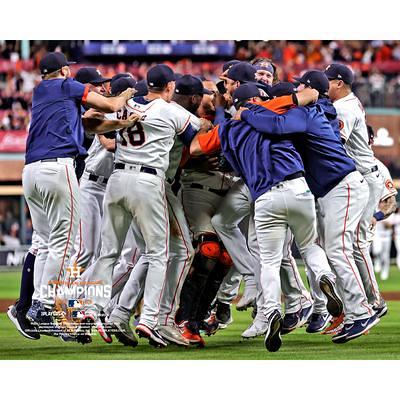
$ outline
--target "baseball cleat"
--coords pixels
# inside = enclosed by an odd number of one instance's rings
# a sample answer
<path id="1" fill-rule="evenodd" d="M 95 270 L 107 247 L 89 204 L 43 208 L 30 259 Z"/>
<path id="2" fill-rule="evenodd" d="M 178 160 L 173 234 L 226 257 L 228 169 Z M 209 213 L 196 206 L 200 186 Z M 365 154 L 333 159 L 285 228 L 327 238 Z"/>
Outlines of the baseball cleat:
<path id="1" fill-rule="evenodd" d="M 300 309 L 298 312 L 292 313 L 288 313 L 284 315 L 282 329 L 281 333 L 282 335 L 287 334 L 291 332 L 297 328 L 300 323 L 300 311 L 301 313 Z"/>
<path id="2" fill-rule="evenodd" d="M 100 313 L 100 314 L 96 322 L 96 327 L 97 331 L 103 340 L 104 341 L 109 344 L 112 343 L 112 337 L 110 332 L 109 331 L 108 326 L 106 322 L 106 318 L 104 313 Z"/>
<path id="3" fill-rule="evenodd" d="M 282 342 L 281 337 L 281 331 L 283 323 L 283 320 L 278 310 L 275 310 L 271 315 L 268 320 L 268 328 L 265 337 L 264 342 L 265 346 L 269 352 L 274 352 L 278 351 L 281 346 Z"/>
<path id="4" fill-rule="evenodd" d="M 367 332 L 373 327 L 379 323 L 380 319 L 375 315 L 371 317 L 354 321 L 353 323 L 345 324 L 342 330 L 337 334 L 332 337 L 332 341 L 337 344 L 341 344 L 357 338 L 361 336 Z"/>
<path id="5" fill-rule="evenodd" d="M 307 327 L 306 330 L 307 333 L 318 333 L 323 331 L 328 325 L 332 318 L 330 314 L 326 313 L 322 314 L 316 313 L 312 313 Z"/>
<path id="6" fill-rule="evenodd" d="M 373 310 L 378 318 L 381 318 L 387 314 L 388 310 L 388 308 L 386 302 L 382 301 L 382 303 L 381 304 L 377 306 L 373 306 Z"/>
<path id="7" fill-rule="evenodd" d="M 321 290 L 327 298 L 327 309 L 330 315 L 337 317 L 341 315 L 343 311 L 343 305 L 342 301 L 336 291 L 334 283 L 330 279 L 327 275 L 323 275 L 320 279 L 319 286 Z"/>
<path id="8" fill-rule="evenodd" d="M 28 311 L 26 317 L 31 324 L 36 327 L 40 334 L 50 336 L 54 336 L 59 337 L 61 330 L 55 323 L 53 316 L 55 312 L 52 307 L 44 306 L 41 302 L 37 300 L 33 300 L 32 305 Z"/>
<path id="9" fill-rule="evenodd" d="M 342 314 L 338 317 L 334 317 L 331 322 L 330 326 L 328 326 L 325 330 L 321 332 L 322 334 L 333 335 L 338 333 L 343 329 L 344 325 L 344 314 Z"/>
<path id="10" fill-rule="evenodd" d="M 164 339 L 169 342 L 181 346 L 189 346 L 190 344 L 189 340 L 185 338 L 177 327 L 169 325 L 163 325 L 159 327 L 159 333 L 163 338 Z"/>
<path id="11" fill-rule="evenodd" d="M 136 328 L 136 332 L 140 338 L 146 338 L 149 340 L 149 344 L 153 346 L 158 348 L 167 347 L 167 343 L 160 334 L 157 329 L 151 328 L 141 323 L 139 323 Z"/>
<path id="12" fill-rule="evenodd" d="M 230 304 L 223 303 L 217 300 L 216 305 L 216 310 L 215 314 L 216 320 L 219 324 L 219 329 L 224 329 L 233 322 L 233 319 L 231 315 Z"/>
<path id="13" fill-rule="evenodd" d="M 267 332 L 268 328 L 268 322 L 262 320 L 256 317 L 252 323 L 246 330 L 242 332 L 241 337 L 244 339 L 249 339 L 264 335 Z"/>
<path id="14" fill-rule="evenodd" d="M 253 289 L 245 290 L 243 295 L 240 299 L 236 305 L 236 310 L 239 311 L 244 311 L 253 306 L 256 300 L 257 292 L 257 291 L 254 287 Z"/>
<path id="15" fill-rule="evenodd" d="M 94 317 L 90 315 L 86 315 L 81 321 L 76 331 L 76 341 L 84 345 L 92 342 L 91 332 L 93 327 L 95 326 L 95 319 Z"/>
<path id="16" fill-rule="evenodd" d="M 219 328 L 219 324 L 216 320 L 215 314 L 212 314 L 208 319 L 200 322 L 199 325 L 199 330 L 202 331 L 208 336 L 214 335 L 218 330 Z"/>
<path id="17" fill-rule="evenodd" d="M 109 327 L 109 331 L 115 335 L 119 342 L 126 346 L 136 347 L 138 345 L 138 341 L 133 331 L 130 326 L 128 321 L 124 321 L 119 319 L 114 318 L 108 322 L 107 326 Z"/>
<path id="18" fill-rule="evenodd" d="M 25 315 L 21 315 L 21 314 L 17 312 L 15 304 L 8 307 L 7 316 L 15 326 L 22 336 L 23 335 L 26 339 L 36 340 L 40 339 L 40 334 L 34 326 L 30 322 Z"/>
<path id="19" fill-rule="evenodd" d="M 182 323 L 180 327 L 182 334 L 182 336 L 188 340 L 190 344 L 196 344 L 200 346 L 198 347 L 203 347 L 205 346 L 205 342 L 203 338 L 201 336 L 199 332 L 195 332 L 190 329 L 187 325 L 187 323 Z"/>

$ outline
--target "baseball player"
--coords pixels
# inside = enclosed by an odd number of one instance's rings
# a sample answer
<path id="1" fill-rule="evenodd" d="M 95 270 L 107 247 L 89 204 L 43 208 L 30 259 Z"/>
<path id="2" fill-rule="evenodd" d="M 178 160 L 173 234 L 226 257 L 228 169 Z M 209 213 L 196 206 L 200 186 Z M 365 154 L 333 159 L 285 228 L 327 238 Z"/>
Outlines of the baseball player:
<path id="1" fill-rule="evenodd" d="M 388 168 L 379 160 L 375 158 L 379 170 L 384 180 L 384 185 L 377 210 L 374 214 L 368 233 L 368 240 L 373 243 L 372 249 L 375 259 L 375 272 L 378 267 L 382 280 L 388 279 L 390 268 L 390 254 L 393 229 L 395 222 L 397 204 L 396 199 L 397 191 L 394 185 Z M 384 316 L 387 312 L 387 305 L 379 292 L 379 302 L 372 306 L 379 317 Z M 364 284 L 370 302 L 374 301 L 373 292 L 368 279 Z"/>
<path id="2" fill-rule="evenodd" d="M 257 114 L 253 111 L 246 110 L 239 116 L 249 122 L 253 128 L 274 136 L 297 133 L 300 140 L 297 145 L 306 164 L 306 177 L 312 191 L 318 200 L 321 233 L 320 237 L 330 262 L 335 271 L 339 281 L 344 302 L 345 316 L 344 328 L 331 339 L 336 343 L 343 343 L 361 336 L 364 332 L 377 324 L 379 320 L 368 303 L 358 270 L 355 268 L 351 250 L 353 244 L 352 239 L 363 210 L 363 206 L 367 203 L 365 181 L 355 169 L 355 164 L 347 154 L 324 114 L 323 108 L 318 104 L 313 107 L 295 108 L 282 115 L 278 115 L 266 110 Z"/>
<path id="3" fill-rule="evenodd" d="M 370 145 L 365 113 L 362 105 L 351 89 L 354 78 L 352 71 L 343 64 L 331 64 L 326 68 L 325 73 L 329 80 L 329 96 L 335 106 L 340 124 L 340 133 L 348 154 L 354 159 L 357 169 L 364 177 L 368 185 L 369 193 L 368 202 L 356 231 L 356 238 L 354 246 L 354 258 L 369 298 L 370 304 L 380 304 L 378 285 L 374 274 L 373 265 L 369 251 L 368 231 L 372 218 L 380 199 L 384 184 L 382 176 L 379 170 Z"/>
<path id="4" fill-rule="evenodd" d="M 381 280 L 387 280 L 389 276 L 390 268 L 390 255 L 392 239 L 393 229 L 393 219 L 391 215 L 387 219 L 376 222 L 374 236 L 372 244 L 372 253 L 374 257 L 375 270 L 379 270 Z M 382 316 L 387 313 L 387 306 L 386 306 Z"/>
<path id="5" fill-rule="evenodd" d="M 90 342 L 88 334 L 99 313 L 107 304 L 110 298 L 110 286 L 113 269 L 117 261 L 131 223 L 134 227 L 135 239 L 141 251 L 141 257 L 147 260 L 148 266 L 144 290 L 144 303 L 139 323 L 136 328 L 138 335 L 149 339 L 150 344 L 163 347 L 167 345 L 157 329 L 161 298 L 165 282 L 169 245 L 169 224 L 164 180 L 169 161 L 168 156 L 177 134 L 184 143 L 189 144 L 194 134 L 189 118 L 168 103 L 171 99 L 175 89 L 175 77 L 173 72 L 168 66 L 160 64 L 150 69 L 147 74 L 149 93 L 145 98 L 141 97 L 130 100 L 126 106 L 128 113 L 141 115 L 141 119 L 135 127 L 119 133 L 115 158 L 115 168 L 108 183 L 104 203 L 104 219 L 101 237 L 102 241 L 100 256 L 96 262 L 92 279 L 101 281 L 99 295 L 87 296 L 93 302 L 85 308 L 85 317 L 77 331 L 80 342 Z"/>
<path id="6" fill-rule="evenodd" d="M 213 225 L 226 246 L 234 261 L 234 266 L 239 265 L 245 279 L 246 284 L 243 297 L 237 305 L 238 310 L 245 309 L 254 302 L 257 292 L 255 285 L 253 269 L 247 274 L 249 266 L 257 268 L 256 272 L 259 276 L 259 252 L 255 232 L 252 202 L 250 191 L 241 179 L 234 184 L 212 220 Z M 303 283 L 292 255 L 289 243 L 293 241 L 292 235 L 288 234 L 281 270 L 282 288 L 285 300 L 285 315 L 283 325 L 283 333 L 288 333 L 306 322 L 312 310 L 312 301 Z M 265 333 L 268 325 L 257 320 L 241 335 L 245 338 L 254 337 Z M 293 95 L 294 85 L 287 85 L 283 88 L 283 84 L 277 84 L 269 94 L 272 98 L 279 94 Z M 239 224 L 242 219 L 251 214 L 247 242 L 239 228 Z M 217 296 L 219 301 L 223 301 L 224 289 L 222 286 Z M 262 296 L 259 296 L 259 301 L 262 301 Z"/>
<path id="7" fill-rule="evenodd" d="M 32 305 L 27 313 L 27 318 L 36 325 L 45 324 L 49 326 L 51 332 L 54 322 L 51 311 L 54 306 L 57 287 L 64 275 L 64 269 L 69 259 L 79 222 L 79 190 L 74 168 L 74 157 L 85 154 L 85 150 L 82 146 L 84 133 L 80 106 L 86 103 L 103 112 L 113 112 L 120 108 L 133 93 L 130 89 L 120 96 L 112 99 L 108 99 L 93 92 L 89 93 L 88 88 L 70 78 L 69 64 L 62 53 L 55 52 L 45 55 L 39 64 L 43 80 L 34 90 L 32 104 L 32 118 L 27 143 L 26 161 L 23 173 L 23 183 L 24 193 L 32 218 L 33 226 L 41 239 L 35 266 L 35 288 Z M 96 132 L 96 126 L 105 125 L 100 122 L 87 120 L 86 129 Z M 68 118 L 59 118 L 67 112 Z"/>
<path id="8" fill-rule="evenodd" d="M 339 315 L 342 310 L 342 304 L 334 288 L 334 276 L 330 271 L 329 265 L 323 250 L 314 243 L 316 235 L 315 224 L 314 198 L 311 194 L 303 177 L 303 166 L 300 158 L 290 141 L 280 142 L 270 142 L 265 135 L 259 133 L 244 122 L 229 119 L 207 135 L 198 135 L 192 143 L 190 153 L 199 154 L 212 151 L 213 146 L 219 146 L 218 139 L 219 138 L 224 154 L 233 167 L 242 175 L 255 200 L 255 217 L 257 236 L 262 261 L 261 282 L 264 299 L 263 314 L 268 326 L 265 338 L 265 346 L 270 351 L 277 351 L 281 345 L 282 318 L 280 314 L 280 283 L 279 272 L 288 225 L 294 233 L 300 250 L 309 267 L 314 269 L 318 277 L 321 288 L 328 297 L 328 308 L 332 314 Z M 252 99 L 260 101 L 258 87 L 251 84 L 244 84 L 233 93 L 238 103 Z M 259 163 L 252 163 L 247 154 L 254 154 L 256 160 L 264 160 Z M 268 202 L 268 207 L 262 203 Z M 282 218 L 282 224 L 277 223 Z M 275 196 L 280 199 L 274 201 Z M 256 108 L 261 106 L 250 105 Z"/>
<path id="9" fill-rule="evenodd" d="M 194 253 L 189 231 L 180 198 L 175 195 L 172 188 L 177 170 L 182 157 L 183 143 L 177 138 L 169 154 L 169 165 L 166 175 L 165 183 L 170 225 L 170 248 L 166 280 L 160 305 L 159 322 L 159 333 L 166 341 L 186 346 L 190 343 L 180 332 L 176 327 L 174 321 L 176 311 L 178 306 L 181 289 L 193 259 Z M 129 280 L 124 289 L 117 307 L 109 318 L 109 324 L 122 328 L 119 333 L 121 341 L 125 340 L 130 344 L 128 340 L 133 337 L 129 327 L 129 320 L 132 312 L 140 299 L 147 271 L 147 265 L 140 261 L 135 267 Z M 194 130 L 198 131 L 201 127 L 201 121 L 193 114 L 197 109 L 203 96 L 210 93 L 205 91 L 200 80 L 190 75 L 184 75 L 176 81 L 175 92 L 171 104 L 179 113 L 183 113 L 188 117 Z"/>

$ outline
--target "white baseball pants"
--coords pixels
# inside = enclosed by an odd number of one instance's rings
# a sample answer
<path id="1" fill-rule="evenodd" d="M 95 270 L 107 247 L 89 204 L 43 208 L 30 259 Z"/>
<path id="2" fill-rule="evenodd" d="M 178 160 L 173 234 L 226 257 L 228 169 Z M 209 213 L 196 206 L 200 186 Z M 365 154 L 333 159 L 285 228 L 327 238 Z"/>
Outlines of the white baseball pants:
<path id="1" fill-rule="evenodd" d="M 304 177 L 282 182 L 259 197 L 255 202 L 255 222 L 261 260 L 261 270 L 260 279 L 263 295 L 262 313 L 266 319 L 275 310 L 281 311 L 281 294 L 280 271 L 286 237 L 289 227 L 293 233 L 298 247 L 303 259 L 309 268 L 313 270 L 319 283 L 320 276 L 327 275 L 334 281 L 334 275 L 331 271 L 325 254 L 321 247 L 315 243 L 317 237 L 316 226 L 316 217 L 314 201 L 314 197 L 310 191 Z"/>
<path id="2" fill-rule="evenodd" d="M 338 185 L 322 198 L 318 199 L 320 222 L 320 230 L 322 242 L 330 263 L 337 277 L 338 286 L 344 305 L 345 321 L 348 322 L 369 317 L 373 313 L 368 303 L 363 284 L 353 256 L 353 244 L 356 237 L 356 229 L 368 200 L 368 186 L 360 172 L 356 171 L 346 176 Z"/>
<path id="3" fill-rule="evenodd" d="M 55 301 L 55 290 L 63 283 L 65 269 L 68 265 L 79 223 L 80 212 L 79 189 L 72 158 L 58 158 L 57 161 L 47 162 L 38 161 L 25 166 L 22 174 L 23 190 L 31 215 L 33 227 L 40 239 L 37 256 L 35 263 L 34 280 L 35 289 L 33 299 L 38 300 L 47 305 L 53 306 Z"/>

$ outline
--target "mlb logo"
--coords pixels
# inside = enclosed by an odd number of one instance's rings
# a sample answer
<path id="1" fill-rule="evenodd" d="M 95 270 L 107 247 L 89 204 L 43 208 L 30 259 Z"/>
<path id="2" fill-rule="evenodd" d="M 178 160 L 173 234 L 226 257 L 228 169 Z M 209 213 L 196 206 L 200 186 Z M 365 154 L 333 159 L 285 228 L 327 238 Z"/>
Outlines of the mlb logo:
<path id="1" fill-rule="evenodd" d="M 85 315 L 84 311 L 81 311 L 77 310 L 72 312 L 72 318 L 81 319 L 85 317 Z"/>
<path id="2" fill-rule="evenodd" d="M 72 299 L 68 300 L 68 307 L 71 308 L 81 308 L 82 306 L 79 300 L 75 299 Z"/>

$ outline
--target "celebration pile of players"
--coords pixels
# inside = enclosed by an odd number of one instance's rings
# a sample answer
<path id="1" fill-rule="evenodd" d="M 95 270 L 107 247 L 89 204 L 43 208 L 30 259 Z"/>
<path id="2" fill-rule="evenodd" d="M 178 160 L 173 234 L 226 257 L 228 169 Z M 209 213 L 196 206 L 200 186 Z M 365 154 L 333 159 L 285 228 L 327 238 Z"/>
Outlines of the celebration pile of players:
<path id="1" fill-rule="evenodd" d="M 353 72 L 343 64 L 331 64 L 323 71 L 308 71 L 294 83 L 279 82 L 272 61 L 259 58 L 248 63 L 233 60 L 224 64 L 219 83 L 173 72 L 167 65 L 159 64 L 148 70 L 146 80 L 137 82 L 128 74 L 119 74 L 107 80 L 94 68 L 81 68 L 73 79 L 64 54 L 50 52 L 39 62 L 43 80 L 35 89 L 22 185 L 34 227 L 34 239 L 23 268 L 20 298 L 8 311 L 9 318 L 26 338 L 37 340 L 42 334 L 88 344 L 95 329 L 107 344 L 115 338 L 124 345 L 136 347 L 139 335 L 155 347 L 205 345 L 204 335 L 212 335 L 232 324 L 231 307 L 243 280 L 245 292 L 235 307 L 240 311 L 253 307 L 252 323 L 241 335 L 245 340 L 263 335 L 266 349 L 272 352 L 280 349 L 283 336 L 305 325 L 307 334 L 328 333 L 333 343 L 341 344 L 357 338 L 373 328 L 388 311 L 380 293 L 369 252 L 376 222 L 384 219 L 396 210 L 395 191 L 387 168 L 375 158 L 371 146 L 373 131 L 367 124 L 364 109 L 352 91 Z M 290 250 L 294 240 L 305 264 L 310 290 L 306 289 Z"/>

